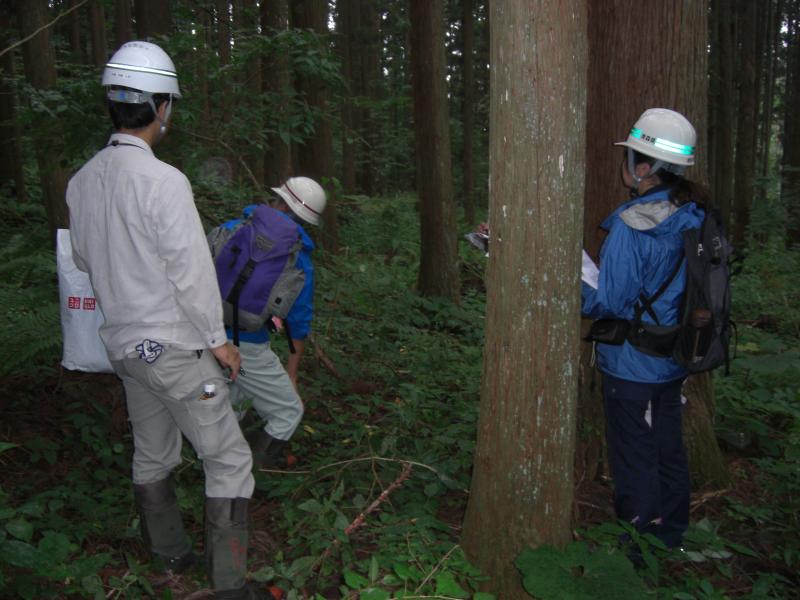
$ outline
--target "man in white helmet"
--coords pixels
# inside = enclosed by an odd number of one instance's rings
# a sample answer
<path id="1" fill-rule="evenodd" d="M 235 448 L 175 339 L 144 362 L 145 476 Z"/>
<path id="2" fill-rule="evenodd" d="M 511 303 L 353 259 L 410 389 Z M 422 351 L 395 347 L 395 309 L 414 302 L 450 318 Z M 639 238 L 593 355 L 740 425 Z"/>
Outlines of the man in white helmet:
<path id="1" fill-rule="evenodd" d="M 671 109 L 656 108 L 645 111 L 634 125 L 625 141 L 617 143 L 625 148 L 620 171 L 632 198 L 616 209 L 600 226 L 609 232 L 602 248 L 597 288 L 582 284 L 583 314 L 600 320 L 600 328 L 593 328 L 589 338 L 596 340 L 597 364 L 603 375 L 603 394 L 607 424 L 606 436 L 615 489 L 615 510 L 618 517 L 630 522 L 641 532 L 654 534 L 668 547 L 679 547 L 688 524 L 690 485 L 688 463 L 681 430 L 681 385 L 689 372 L 669 356 L 657 355 L 633 345 L 624 324 L 640 316 L 642 321 L 666 327 L 677 324 L 686 284 L 686 265 L 683 248 L 683 231 L 700 227 L 703 220 L 703 208 L 708 199 L 706 190 L 683 177 L 685 169 L 694 164 L 696 133 L 688 119 Z"/>
<path id="2" fill-rule="evenodd" d="M 116 373 L 123 381 L 134 441 L 132 475 L 143 535 L 156 559 L 168 570 L 179 572 L 192 565 L 195 556 L 185 533 L 172 481 L 172 470 L 181 463 L 182 434 L 190 441 L 204 465 L 206 498 L 206 552 L 214 598 L 236 599 L 271 598 L 252 589 L 245 582 L 247 547 L 247 504 L 254 487 L 251 452 L 230 406 L 225 377 L 220 366 L 231 369 L 230 378 L 235 380 L 240 368 L 240 353 L 226 338 L 214 269 L 188 179 L 179 171 L 154 157 L 152 148 L 166 132 L 174 101 L 181 96 L 173 62 L 161 48 L 148 42 L 135 41 L 124 44 L 111 58 L 103 74 L 109 113 L 115 129 L 108 142 L 70 181 L 67 192 L 75 264 L 87 271 L 106 319 L 100 333 Z"/>
<path id="3" fill-rule="evenodd" d="M 306 339 L 310 332 L 313 315 L 314 273 L 311 256 L 315 245 L 304 229 L 305 224 L 318 225 L 326 204 L 326 193 L 317 182 L 307 177 L 292 177 L 281 186 L 273 189 L 276 195 L 271 205 L 283 214 L 279 216 L 294 221 L 302 243 L 296 265 L 305 272 L 303 288 L 285 319 L 286 328 L 291 337 L 294 352 L 289 353 L 285 369 L 271 348 L 269 334 L 265 328 L 254 332 L 240 331 L 239 335 L 242 366 L 247 375 L 234 382 L 231 387 L 231 398 L 234 407 L 241 407 L 249 400 L 263 423 L 255 434 L 250 437 L 254 464 L 258 468 L 286 467 L 289 463 L 285 454 L 286 444 L 300 423 L 303 413 L 303 404 L 298 393 L 297 377 Z M 256 207 L 247 206 L 245 216 Z M 233 338 L 233 331 L 228 327 L 228 336 Z"/>

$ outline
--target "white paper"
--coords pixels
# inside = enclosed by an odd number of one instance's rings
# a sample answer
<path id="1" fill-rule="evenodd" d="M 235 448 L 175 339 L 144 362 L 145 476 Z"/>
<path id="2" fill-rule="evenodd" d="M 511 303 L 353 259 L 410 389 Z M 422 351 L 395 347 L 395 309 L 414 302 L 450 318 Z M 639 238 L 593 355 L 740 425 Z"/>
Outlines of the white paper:
<path id="1" fill-rule="evenodd" d="M 582 281 L 586 283 L 594 289 L 598 288 L 599 269 L 584 249 L 582 252 L 582 268 L 581 277 Z"/>

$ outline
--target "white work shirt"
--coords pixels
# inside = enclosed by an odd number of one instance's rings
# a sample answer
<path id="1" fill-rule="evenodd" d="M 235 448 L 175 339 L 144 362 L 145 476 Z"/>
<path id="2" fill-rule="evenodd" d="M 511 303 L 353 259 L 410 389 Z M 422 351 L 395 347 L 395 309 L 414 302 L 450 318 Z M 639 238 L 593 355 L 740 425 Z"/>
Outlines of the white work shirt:
<path id="1" fill-rule="evenodd" d="M 88 272 L 97 299 L 105 317 L 100 335 L 112 360 L 118 360 L 135 351 L 136 346 L 147 340 L 184 349 L 214 348 L 226 342 L 221 301 L 214 267 L 188 179 L 180 171 L 156 158 L 148 144 L 136 136 L 114 133 L 107 146 L 86 163 L 69 182 L 66 197 L 70 212 L 71 239 L 76 266 Z"/>

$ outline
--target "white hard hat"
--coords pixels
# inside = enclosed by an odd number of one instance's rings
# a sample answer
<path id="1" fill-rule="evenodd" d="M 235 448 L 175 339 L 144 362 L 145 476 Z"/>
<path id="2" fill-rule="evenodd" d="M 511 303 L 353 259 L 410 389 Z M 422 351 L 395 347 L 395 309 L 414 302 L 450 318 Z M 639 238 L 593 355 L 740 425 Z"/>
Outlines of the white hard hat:
<path id="1" fill-rule="evenodd" d="M 117 50 L 106 65 L 102 78 L 102 86 L 119 86 L 156 94 L 169 94 L 176 98 L 181 98 L 176 71 L 172 60 L 160 47 L 152 43 L 143 41 L 132 41 L 124 44 Z"/>
<path id="2" fill-rule="evenodd" d="M 271 188 L 283 199 L 292 211 L 302 220 L 313 225 L 318 225 L 326 204 L 326 196 L 322 187 L 313 179 L 306 177 L 291 177 L 280 188 Z"/>
<path id="3" fill-rule="evenodd" d="M 686 167 L 694 164 L 695 148 L 697 137 L 694 127 L 684 116 L 673 110 L 661 108 L 653 108 L 645 111 L 639 118 L 631 130 L 626 141 L 616 143 L 615 145 L 625 146 L 664 163 Z"/>

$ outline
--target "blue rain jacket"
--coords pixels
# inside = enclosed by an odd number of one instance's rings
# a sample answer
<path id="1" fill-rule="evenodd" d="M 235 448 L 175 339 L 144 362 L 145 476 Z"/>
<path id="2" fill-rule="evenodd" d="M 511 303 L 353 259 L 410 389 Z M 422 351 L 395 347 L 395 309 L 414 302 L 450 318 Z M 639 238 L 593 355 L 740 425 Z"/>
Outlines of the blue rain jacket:
<path id="1" fill-rule="evenodd" d="M 684 257 L 682 231 L 700 227 L 704 214 L 692 201 L 678 207 L 669 201 L 669 189 L 660 185 L 645 195 L 625 203 L 616 209 L 601 225 L 608 235 L 601 250 L 598 289 L 582 284 L 582 311 L 587 317 L 632 319 L 639 294 L 651 297 L 671 274 L 679 260 Z M 622 345 L 597 344 L 597 360 L 600 371 L 624 380 L 646 383 L 662 383 L 686 377 L 687 371 L 670 358 L 663 358 L 646 355 L 626 342 Z M 653 304 L 653 309 L 661 325 L 674 325 L 679 319 L 679 306 L 686 284 L 686 261 L 664 294 Z M 645 312 L 643 321 L 654 322 Z"/>
<path id="2" fill-rule="evenodd" d="M 291 308 L 285 320 L 289 327 L 292 338 L 300 340 L 304 339 L 309 335 L 313 318 L 314 272 L 311 255 L 315 247 L 313 242 L 301 225 L 295 224 L 302 241 L 302 248 L 298 255 L 297 264 L 305 273 L 305 281 L 304 286 Z M 259 331 L 251 332 L 240 331 L 240 341 L 251 343 L 263 343 L 269 340 L 269 334 L 266 327 Z M 242 219 L 237 219 L 226 222 L 223 227 L 233 228 L 244 219 L 248 218 L 258 205 L 250 205 L 244 208 Z M 225 327 L 229 339 L 233 340 L 233 332 L 231 327 Z M 291 220 L 290 215 L 280 214 L 286 219 Z"/>

